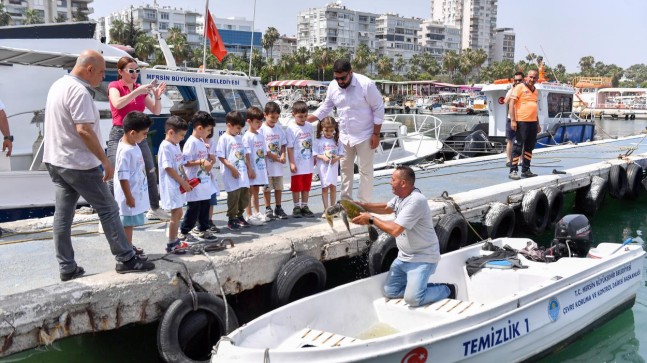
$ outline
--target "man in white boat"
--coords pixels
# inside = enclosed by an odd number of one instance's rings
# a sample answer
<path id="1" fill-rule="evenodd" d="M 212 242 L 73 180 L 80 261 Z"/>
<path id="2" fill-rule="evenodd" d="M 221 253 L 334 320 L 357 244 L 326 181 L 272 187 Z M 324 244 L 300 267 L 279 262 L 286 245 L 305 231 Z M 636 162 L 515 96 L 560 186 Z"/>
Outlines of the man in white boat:
<path id="1" fill-rule="evenodd" d="M 513 146 L 509 178 L 517 180 L 523 177 L 525 178 L 537 176 L 530 169 L 532 153 L 536 143 L 536 135 L 542 131 L 538 121 L 538 92 L 535 87 L 538 77 L 538 70 L 530 70 L 528 73 L 527 81 L 516 85 L 510 94 L 509 111 L 511 129 L 515 131 L 516 135 Z M 522 166 L 521 175 L 518 175 L 518 166 L 520 157 Z"/>
<path id="2" fill-rule="evenodd" d="M 11 135 L 8 121 L 5 110 L 5 106 L 0 99 L 0 131 L 3 136 L 2 150 L 3 154 L 6 150 L 6 155 L 7 157 L 11 156 L 12 149 L 13 143 L 13 136 Z"/>
<path id="3" fill-rule="evenodd" d="M 119 216 L 119 208 L 105 181 L 113 179 L 114 167 L 108 159 L 100 141 L 99 112 L 88 89 L 99 85 L 105 76 L 105 61 L 102 55 L 93 50 L 85 50 L 80 54 L 72 71 L 58 80 L 51 86 L 47 98 L 45 116 L 44 151 L 43 159 L 51 178 L 55 185 L 55 210 L 53 226 L 54 243 L 62 282 L 83 276 L 85 270 L 75 262 L 71 236 L 71 229 L 77 201 L 81 196 L 97 210 L 101 222 L 112 253 L 117 261 L 116 268 L 117 273 L 126 273 L 152 270 L 156 266 L 151 262 L 139 260 L 129 243 Z"/>
<path id="4" fill-rule="evenodd" d="M 363 202 L 368 202 L 371 198 L 373 190 L 374 156 L 374 150 L 379 146 L 381 126 L 384 118 L 384 104 L 381 95 L 374 82 L 364 75 L 353 73 L 350 62 L 344 59 L 340 59 L 334 62 L 333 69 L 334 80 L 329 84 L 325 100 L 314 113 L 308 116 L 307 121 L 312 122 L 322 119 L 330 114 L 336 106 L 340 133 L 339 139 L 344 146 L 345 154 L 341 159 L 341 199 L 352 199 L 354 171 L 354 161 L 357 156 L 360 177 L 358 199 Z"/>
<path id="5" fill-rule="evenodd" d="M 415 186 L 415 172 L 408 166 L 397 166 L 392 175 L 391 181 L 392 191 L 395 197 L 387 203 L 357 203 L 369 212 L 379 214 L 388 214 L 395 213 L 395 220 L 391 221 L 383 220 L 365 212 L 354 218 L 353 223 L 363 225 L 369 224 L 374 225 L 395 238 L 399 251 L 398 256 L 391 265 L 384 288 L 384 296 L 388 298 L 403 298 L 408 305 L 413 306 L 425 305 L 446 298 L 456 298 L 456 286 L 452 284 L 428 284 L 429 278 L 435 271 L 441 257 L 439 243 L 434 228 L 431 211 L 427 199 Z"/>

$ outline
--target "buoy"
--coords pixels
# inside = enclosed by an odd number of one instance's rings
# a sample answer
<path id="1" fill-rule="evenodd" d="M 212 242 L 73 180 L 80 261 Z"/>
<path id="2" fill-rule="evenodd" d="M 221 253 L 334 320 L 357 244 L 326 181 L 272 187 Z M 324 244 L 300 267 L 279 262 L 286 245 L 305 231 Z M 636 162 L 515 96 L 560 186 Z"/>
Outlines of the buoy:
<path id="1" fill-rule="evenodd" d="M 326 270 L 322 262 L 315 258 L 307 255 L 299 255 L 287 261 L 280 270 L 277 277 L 272 286 L 271 298 L 273 307 L 279 307 L 307 296 L 323 291 L 326 284 Z"/>
<path id="2" fill-rule="evenodd" d="M 195 362 L 209 362 L 212 348 L 222 336 L 227 334 L 238 327 L 238 321 L 234 312 L 229 306 L 225 307 L 225 303 L 221 298 L 205 292 L 196 292 L 195 296 L 197 309 L 194 311 L 194 303 L 192 295 L 188 294 L 175 301 L 169 306 L 159 324 L 157 336 L 157 343 L 160 356 L 167 362 L 180 362 L 184 363 Z M 227 327 L 225 309 L 228 309 L 229 324 Z"/>
<path id="3" fill-rule="evenodd" d="M 444 253 L 456 250 L 465 245 L 467 241 L 467 224 L 463 217 L 458 214 L 446 214 L 440 219 L 435 228 L 440 247 L 440 252 Z"/>
<path id="4" fill-rule="evenodd" d="M 613 198 L 620 199 L 624 197 L 627 190 L 628 183 L 626 170 L 620 165 L 614 165 L 610 167 L 609 176 L 609 193 Z"/>
<path id="5" fill-rule="evenodd" d="M 493 203 L 490 208 L 489 208 L 484 220 L 484 225 L 486 229 L 486 234 L 488 238 L 511 237 L 514 231 L 515 223 L 515 214 L 513 208 L 508 205 L 501 203 Z"/>
<path id="6" fill-rule="evenodd" d="M 371 276 L 388 271 L 393 261 L 397 258 L 398 250 L 395 238 L 386 233 L 381 233 L 376 241 L 371 244 L 368 254 L 368 268 Z"/>
<path id="7" fill-rule="evenodd" d="M 556 187 L 550 186 L 542 189 L 547 198 L 548 202 L 549 210 L 549 214 L 548 223 L 549 225 L 557 222 L 561 217 L 564 204 L 564 199 L 563 192 Z"/>
<path id="8" fill-rule="evenodd" d="M 541 234 L 548 225 L 549 211 L 548 199 L 541 189 L 533 189 L 524 194 L 521 205 L 521 212 L 523 223 L 530 233 L 537 235 Z"/>
<path id="9" fill-rule="evenodd" d="M 588 187 L 580 188 L 576 191 L 575 205 L 575 209 L 588 216 L 594 215 L 600 208 L 605 198 L 607 187 L 607 182 L 604 178 L 597 176 L 592 176 L 590 185 Z"/>
<path id="10" fill-rule="evenodd" d="M 642 191 L 643 187 L 642 182 L 644 175 L 643 169 L 638 165 L 634 163 L 628 165 L 626 170 L 627 182 L 627 190 L 625 194 L 626 199 L 634 200 L 638 198 Z"/>

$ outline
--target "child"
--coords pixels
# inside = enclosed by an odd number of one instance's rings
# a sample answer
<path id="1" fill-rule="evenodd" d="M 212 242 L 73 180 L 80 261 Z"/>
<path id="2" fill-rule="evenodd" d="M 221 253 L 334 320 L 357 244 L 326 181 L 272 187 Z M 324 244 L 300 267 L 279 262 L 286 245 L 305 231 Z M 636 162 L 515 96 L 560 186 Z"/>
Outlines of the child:
<path id="1" fill-rule="evenodd" d="M 306 103 L 302 101 L 296 101 L 292 107 L 292 113 L 295 119 L 295 123 L 289 125 L 286 133 L 288 157 L 289 158 L 291 174 L 291 188 L 294 202 L 293 217 L 297 218 L 306 217 L 311 218 L 315 216 L 308 207 L 308 199 L 312 181 L 313 163 L 313 157 L 312 150 L 314 134 L 314 130 L 312 125 L 306 121 L 308 114 L 308 107 Z"/>
<path id="2" fill-rule="evenodd" d="M 143 156 L 137 144 L 146 139 L 148 131 L 153 122 L 148 116 L 140 112 L 129 112 L 123 120 L 124 133 L 117 148 L 113 181 L 115 188 L 115 199 L 119 205 L 120 215 L 128 241 L 132 245 L 133 228 L 144 224 L 144 216 L 150 207 L 148 195 L 148 187 Z M 141 260 L 147 260 L 143 249 L 131 246 Z"/>
<path id="3" fill-rule="evenodd" d="M 220 169 L 223 179 L 224 187 L 228 194 L 227 201 L 228 210 L 227 211 L 228 222 L 227 227 L 231 230 L 237 230 L 241 228 L 250 226 L 243 217 L 243 213 L 249 202 L 249 180 L 247 171 L 250 166 L 245 155 L 246 151 L 240 135 L 241 131 L 245 124 L 242 114 L 237 111 L 232 111 L 226 114 L 226 132 L 219 138 L 216 149 L 216 156 L 221 164 Z"/>
<path id="4" fill-rule="evenodd" d="M 259 131 L 264 137 L 266 149 L 266 159 L 268 179 L 268 185 L 263 187 L 264 199 L 266 209 L 265 213 L 266 219 L 271 220 L 278 218 L 283 219 L 288 218 L 281 205 L 282 200 L 283 178 L 283 168 L 286 161 L 286 138 L 285 133 L 280 125 L 276 128 L 280 114 L 280 107 L 274 102 L 269 101 L 266 105 L 264 111 L 265 122 Z M 273 212 L 271 205 L 271 191 L 274 190 L 276 207 Z"/>
<path id="5" fill-rule="evenodd" d="M 183 173 L 180 169 L 183 159 L 183 155 L 180 149 L 179 144 L 184 138 L 188 129 L 188 122 L 177 116 L 170 116 L 165 123 L 165 131 L 166 135 L 159 147 L 158 156 L 159 180 L 160 187 L 161 207 L 165 210 L 171 210 L 169 226 L 169 231 L 168 240 L 166 248 L 166 253 L 184 254 L 188 245 L 186 242 L 182 242 L 177 238 L 179 225 L 180 220 L 182 216 L 182 208 L 186 200 L 186 195 L 181 193 L 180 186 L 188 193 L 194 188 L 180 175 Z"/>
<path id="6" fill-rule="evenodd" d="M 322 197 L 325 211 L 330 206 L 336 204 L 336 186 L 338 175 L 338 165 L 339 161 L 344 154 L 344 147 L 339 141 L 339 133 L 338 124 L 333 117 L 326 117 L 318 123 L 316 131 L 316 136 L 314 152 L 317 163 L 317 171 L 321 182 L 322 192 Z M 330 191 L 330 197 L 327 196 Z"/>
<path id="7" fill-rule="evenodd" d="M 262 125 L 263 113 L 260 108 L 253 106 L 247 109 L 247 121 L 249 127 L 242 139 L 246 152 L 245 156 L 247 164 L 250 166 L 247 171 L 249 177 L 251 202 L 247 207 L 248 222 L 253 225 L 260 225 L 266 222 L 265 214 L 260 215 L 259 202 L 259 191 L 260 187 L 266 185 L 268 181 L 265 158 L 265 143 L 263 135 L 258 132 Z"/>
<path id="8" fill-rule="evenodd" d="M 197 111 L 192 119 L 193 132 L 186 142 L 183 149 L 184 163 L 184 167 L 187 179 L 199 178 L 200 184 L 196 185 L 191 191 L 186 193 L 187 205 L 187 209 L 181 226 L 179 239 L 187 242 L 206 241 L 213 242 L 219 239 L 209 231 L 211 217 L 209 213 L 210 201 L 213 190 L 210 173 L 212 168 L 212 164 L 208 157 L 208 150 L 205 143 L 205 140 L 212 130 L 215 125 L 215 121 L 209 113 L 202 111 Z M 198 231 L 191 231 L 198 221 Z M 190 232 L 195 238 L 188 237 Z"/>
<path id="9" fill-rule="evenodd" d="M 210 226 L 209 231 L 213 233 L 220 233 L 220 229 L 216 227 L 212 219 L 214 206 L 218 205 L 217 204 L 217 198 L 219 195 L 219 193 L 216 176 L 216 172 L 212 171 L 211 174 L 211 178 L 213 190 L 213 194 L 211 195 L 209 213 L 210 218 L 209 221 Z M 216 149 L 216 139 L 214 136 L 214 128 L 211 133 L 207 138 L 208 152 L 208 157 L 210 161 L 214 166 L 217 160 L 215 155 Z"/>

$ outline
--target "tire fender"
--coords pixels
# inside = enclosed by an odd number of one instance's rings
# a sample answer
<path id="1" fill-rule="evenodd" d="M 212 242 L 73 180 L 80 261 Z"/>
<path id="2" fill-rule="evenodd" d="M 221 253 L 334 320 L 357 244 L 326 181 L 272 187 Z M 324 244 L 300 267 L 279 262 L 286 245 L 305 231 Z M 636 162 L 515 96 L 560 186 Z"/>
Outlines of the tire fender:
<path id="1" fill-rule="evenodd" d="M 627 182 L 627 191 L 624 198 L 632 200 L 638 199 L 642 191 L 643 187 L 642 182 L 644 175 L 643 169 L 638 165 L 633 163 L 628 165 L 626 170 Z"/>
<path id="2" fill-rule="evenodd" d="M 592 216 L 598 211 L 602 204 L 606 194 L 608 183 L 604 178 L 597 176 L 593 176 L 590 184 L 588 187 L 580 188 L 576 191 L 575 208 L 580 212 L 588 216 Z"/>
<path id="3" fill-rule="evenodd" d="M 627 174 L 625 169 L 620 165 L 614 165 L 610 167 L 609 176 L 609 193 L 613 198 L 620 199 L 624 197 L 626 193 L 628 186 Z"/>
<path id="4" fill-rule="evenodd" d="M 485 216 L 484 225 L 486 229 L 486 234 L 488 238 L 511 237 L 514 231 L 515 225 L 515 216 L 514 209 L 508 205 L 501 203 L 493 203 Z"/>
<path id="5" fill-rule="evenodd" d="M 435 228 L 440 247 L 440 254 L 456 250 L 465 245 L 467 241 L 467 224 L 463 218 L 459 214 L 455 213 L 453 214 L 446 214 L 440 219 Z"/>
<path id="6" fill-rule="evenodd" d="M 529 232 L 535 235 L 541 234 L 546 228 L 548 224 L 549 210 L 548 200 L 542 189 L 533 189 L 524 194 L 521 205 L 521 213 L 523 224 Z"/>
<path id="7" fill-rule="evenodd" d="M 376 275 L 389 270 L 390 266 L 397 256 L 398 250 L 395 238 L 386 233 L 381 233 L 376 241 L 371 244 L 368 253 L 368 267 L 370 276 Z"/>
<path id="8" fill-rule="evenodd" d="M 239 326 L 235 313 L 230 306 L 225 307 L 225 303 L 221 298 L 205 292 L 196 292 L 197 310 L 193 311 L 193 301 L 191 295 L 187 294 L 173 302 L 167 309 L 158 326 L 157 339 L 158 350 L 161 357 L 167 362 L 191 363 L 198 362 L 210 362 L 211 348 L 217 343 L 221 336 L 229 333 Z M 229 327 L 226 327 L 225 309 L 229 309 Z"/>
<path id="9" fill-rule="evenodd" d="M 564 205 L 564 196 L 562 191 L 556 187 L 550 186 L 542 189 L 548 200 L 549 212 L 548 224 L 550 225 L 557 222 L 561 218 Z"/>
<path id="10" fill-rule="evenodd" d="M 271 299 L 273 307 L 279 307 L 307 296 L 323 291 L 326 285 L 326 269 L 322 262 L 315 258 L 307 255 L 299 255 L 287 261 L 281 268 L 276 279 L 272 284 Z"/>

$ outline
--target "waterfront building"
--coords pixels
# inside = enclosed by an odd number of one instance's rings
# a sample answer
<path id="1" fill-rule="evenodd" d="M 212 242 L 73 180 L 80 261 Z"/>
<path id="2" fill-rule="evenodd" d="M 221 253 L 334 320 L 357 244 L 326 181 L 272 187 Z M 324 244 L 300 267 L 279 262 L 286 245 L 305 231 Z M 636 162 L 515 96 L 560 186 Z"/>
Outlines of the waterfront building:
<path id="1" fill-rule="evenodd" d="M 25 12 L 29 9 L 34 9 L 43 23 L 52 23 L 70 21 L 76 20 L 77 16 L 81 15 L 86 18 L 95 11 L 89 6 L 94 0 L 0 0 L 0 3 L 4 5 L 5 11 L 10 14 L 11 18 L 9 25 L 24 25 L 25 19 Z"/>
<path id="2" fill-rule="evenodd" d="M 429 19 L 422 21 L 420 26 L 421 28 L 419 35 L 418 40 L 423 50 L 430 53 L 437 61 L 442 62 L 445 53 L 452 51 L 459 53 L 460 51 L 460 29 L 457 25 L 445 24 Z"/>
<path id="3" fill-rule="evenodd" d="M 393 60 L 395 72 L 402 74 L 406 73 L 409 67 L 408 63 L 412 56 L 421 52 L 422 46 L 418 40 L 421 27 L 423 20 L 419 18 L 410 18 L 402 17 L 397 14 L 387 13 L 376 18 L 375 32 L 376 48 L 377 54 L 387 57 Z M 407 64 L 402 68 L 397 67 L 396 60 L 401 57 Z"/>
<path id="4" fill-rule="evenodd" d="M 291 54 L 295 52 L 297 48 L 297 40 L 296 36 L 288 36 L 284 34 L 280 36 L 278 40 L 275 43 L 270 53 L 266 54 L 267 58 L 271 55 L 275 62 L 276 63 L 283 55 L 287 55 Z"/>
<path id="5" fill-rule="evenodd" d="M 253 48 L 257 50 L 263 54 L 262 43 L 262 32 L 258 31 L 253 31 L 253 21 L 247 19 L 243 17 L 215 18 L 214 16 L 214 21 L 228 53 L 234 54 L 242 57 L 246 57 L 250 55 L 250 50 L 253 40 Z M 201 36 L 204 28 L 204 17 L 200 14 L 198 31 Z"/>
<path id="6" fill-rule="evenodd" d="M 495 28 L 495 39 L 493 48 L 492 61 L 497 62 L 508 60 L 514 62 L 515 46 L 515 34 L 512 28 Z"/>

